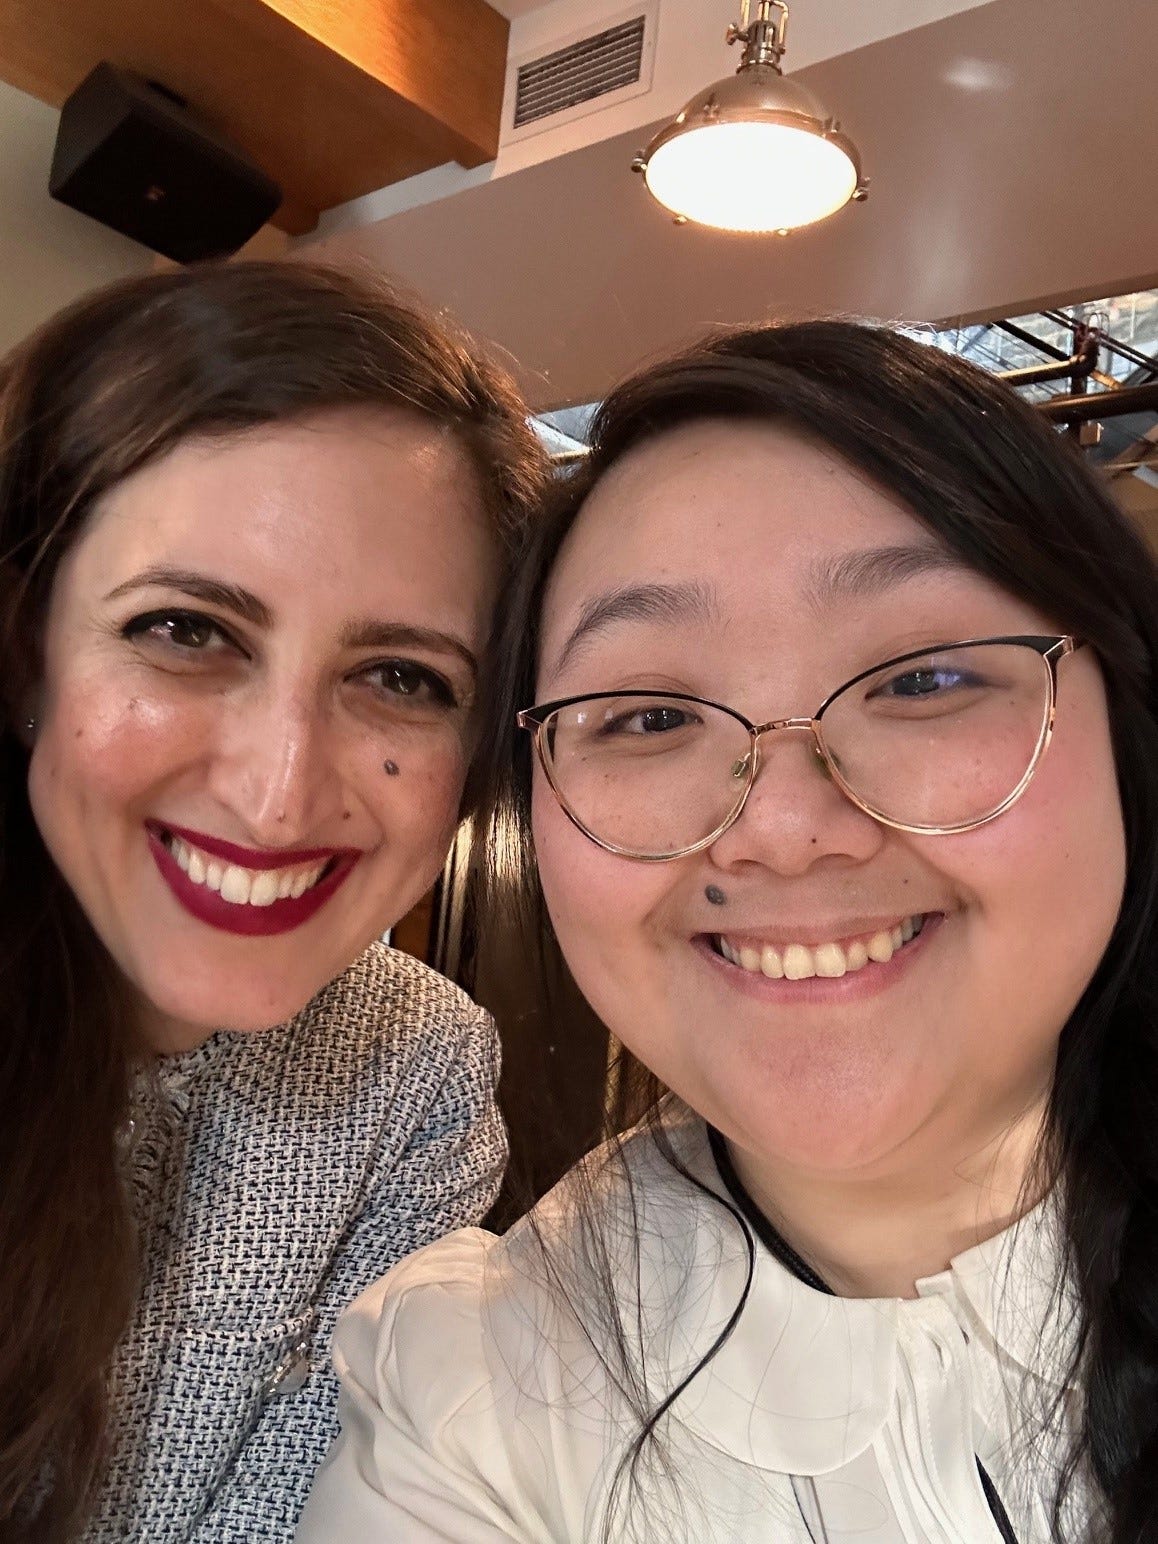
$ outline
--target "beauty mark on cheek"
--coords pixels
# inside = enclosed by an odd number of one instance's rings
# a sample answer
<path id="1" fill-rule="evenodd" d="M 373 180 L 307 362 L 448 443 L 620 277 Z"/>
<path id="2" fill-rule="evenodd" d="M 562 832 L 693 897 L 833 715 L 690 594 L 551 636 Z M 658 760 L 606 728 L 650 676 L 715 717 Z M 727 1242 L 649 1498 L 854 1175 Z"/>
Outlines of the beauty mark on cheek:
<path id="1" fill-rule="evenodd" d="M 400 769 L 398 765 L 395 761 L 388 759 L 383 763 L 383 768 L 387 776 L 392 777 L 397 777 L 400 773 Z"/>

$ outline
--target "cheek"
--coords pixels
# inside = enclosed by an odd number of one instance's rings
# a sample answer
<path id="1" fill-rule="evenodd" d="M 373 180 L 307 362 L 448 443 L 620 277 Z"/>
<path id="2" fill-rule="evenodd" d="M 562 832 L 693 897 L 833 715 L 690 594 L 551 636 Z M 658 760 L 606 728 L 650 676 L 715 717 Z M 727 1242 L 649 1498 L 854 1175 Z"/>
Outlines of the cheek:
<path id="1" fill-rule="evenodd" d="M 599 858 L 608 858 L 568 821 L 536 768 L 532 799 L 532 830 L 536 862 L 546 903 L 555 932 L 574 970 L 573 954 L 578 957 L 599 941 L 599 919 L 605 915 L 606 884 Z"/>
<path id="2" fill-rule="evenodd" d="M 663 936 L 651 927 L 673 882 L 666 865 L 637 864 L 601 850 L 573 826 L 537 775 L 532 802 L 532 823 L 536 857 L 547 907 L 560 946 L 578 986 L 605 1023 L 621 1038 L 642 1015 L 653 990 L 655 972 L 663 970 L 655 945 Z"/>
<path id="3" fill-rule="evenodd" d="M 35 810 L 39 803 L 49 818 L 67 816 L 70 808 L 118 805 L 148 791 L 159 780 L 205 754 L 210 727 L 204 713 L 191 711 L 155 694 L 137 693 L 121 684 L 115 686 L 92 674 L 60 680 L 47 702 L 30 760 L 29 787 Z"/>
<path id="4" fill-rule="evenodd" d="M 421 861 L 424 848 L 439 848 L 439 862 L 458 822 L 462 792 L 467 766 L 467 749 L 460 736 L 448 733 L 439 743 L 423 748 L 415 746 L 404 748 L 382 741 L 361 748 L 357 778 L 365 803 L 388 838 L 388 846 L 405 846 L 413 861 Z"/>
<path id="5" fill-rule="evenodd" d="M 993 989 L 1013 988 L 1023 995 L 1026 981 L 1037 981 L 1037 993 L 1064 1021 L 1098 965 L 1116 922 L 1125 885 L 1126 849 L 1116 777 L 1103 706 L 1096 700 L 1085 715 L 1075 712 L 1059 723 L 1059 730 L 1026 794 L 1008 813 L 987 826 L 959 838 L 945 860 L 974 896 L 982 922 L 992 922 L 1017 981 L 991 981 Z"/>

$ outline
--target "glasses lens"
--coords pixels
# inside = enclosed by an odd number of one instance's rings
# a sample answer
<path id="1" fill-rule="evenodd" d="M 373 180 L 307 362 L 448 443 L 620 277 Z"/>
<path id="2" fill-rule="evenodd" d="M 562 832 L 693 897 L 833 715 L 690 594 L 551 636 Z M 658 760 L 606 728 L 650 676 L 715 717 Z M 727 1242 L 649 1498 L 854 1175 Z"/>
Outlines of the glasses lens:
<path id="1" fill-rule="evenodd" d="M 557 710 L 546 722 L 542 743 L 551 781 L 563 806 L 590 836 L 631 855 L 653 857 L 674 856 L 705 839 L 724 823 L 742 799 L 747 782 L 750 742 L 746 727 L 728 713 L 705 703 L 651 694 L 629 693 L 614 697 L 584 700 Z"/>
<path id="2" fill-rule="evenodd" d="M 941 650 L 889 666 L 844 689 L 824 710 L 820 729 L 839 776 L 851 793 L 877 814 L 906 825 L 931 829 L 964 826 L 996 813 L 1022 785 L 1044 745 L 1049 720 L 1051 683 L 1048 665 L 1039 653 L 1025 645 L 981 644 Z"/>

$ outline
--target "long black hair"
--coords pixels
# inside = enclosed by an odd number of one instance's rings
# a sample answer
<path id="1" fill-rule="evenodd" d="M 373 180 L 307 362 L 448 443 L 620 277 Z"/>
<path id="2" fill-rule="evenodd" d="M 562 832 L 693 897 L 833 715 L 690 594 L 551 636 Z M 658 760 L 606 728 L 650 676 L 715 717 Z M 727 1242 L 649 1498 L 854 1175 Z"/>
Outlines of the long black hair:
<path id="1" fill-rule="evenodd" d="M 503 874 L 542 908 L 529 857 L 531 744 L 514 730 L 514 710 L 533 701 L 541 604 L 555 557 L 589 493 L 611 466 L 635 446 L 691 422 L 712 418 L 780 422 L 822 442 L 906 506 L 940 541 L 977 571 L 1094 645 L 1104 676 L 1128 859 L 1123 903 L 1105 956 L 1061 1033 L 1055 1077 L 1037 1163 L 1038 1180 L 1056 1185 L 1064 1220 L 1067 1272 L 1080 1300 L 1080 1324 L 1074 1367 L 1083 1402 L 1078 1438 L 1055 1500 L 1054 1531 L 1062 1537 L 1062 1503 L 1078 1468 L 1092 1475 L 1104 1498 L 1104 1544 L 1133 1544 L 1158 1536 L 1158 692 L 1158 573 L 1150 550 L 1073 447 L 1000 380 L 891 329 L 837 320 L 743 329 L 714 337 L 630 379 L 611 394 L 593 419 L 591 458 L 563 485 L 504 604 L 502 704 L 487 751 L 498 785 L 488 817 L 504 852 Z M 625 1054 L 619 1116 L 654 1105 L 660 1085 Z M 605 1284 L 613 1264 L 589 1226 L 584 1233 L 592 1266 Z M 662 1406 L 637 1404 L 644 1438 L 653 1432 Z M 626 1347 L 625 1326 L 617 1325 L 612 1342 Z"/>

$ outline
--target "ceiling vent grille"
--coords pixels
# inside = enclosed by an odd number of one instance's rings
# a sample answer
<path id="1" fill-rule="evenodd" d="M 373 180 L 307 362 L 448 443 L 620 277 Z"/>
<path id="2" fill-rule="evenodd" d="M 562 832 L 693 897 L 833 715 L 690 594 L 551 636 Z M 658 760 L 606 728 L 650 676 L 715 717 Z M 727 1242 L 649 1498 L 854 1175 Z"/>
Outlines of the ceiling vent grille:
<path id="1" fill-rule="evenodd" d="M 515 130 L 640 82 L 642 72 L 646 15 L 639 15 L 587 38 L 526 63 L 518 69 L 513 125 Z"/>

